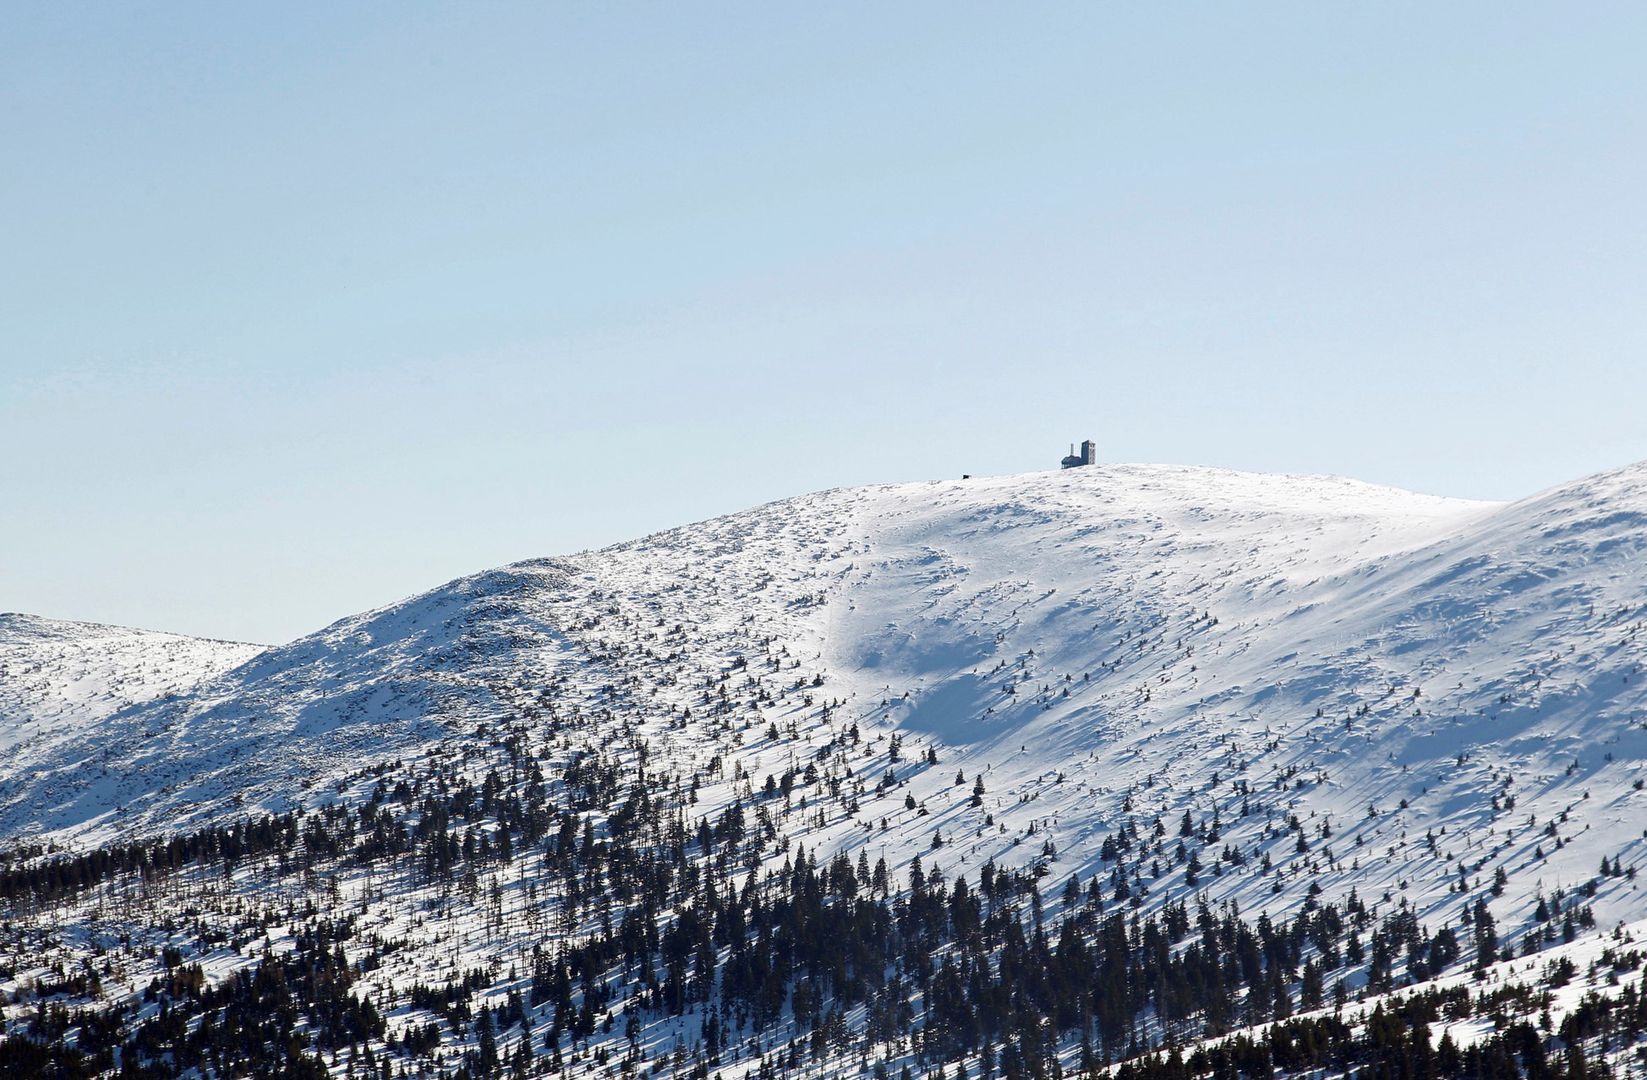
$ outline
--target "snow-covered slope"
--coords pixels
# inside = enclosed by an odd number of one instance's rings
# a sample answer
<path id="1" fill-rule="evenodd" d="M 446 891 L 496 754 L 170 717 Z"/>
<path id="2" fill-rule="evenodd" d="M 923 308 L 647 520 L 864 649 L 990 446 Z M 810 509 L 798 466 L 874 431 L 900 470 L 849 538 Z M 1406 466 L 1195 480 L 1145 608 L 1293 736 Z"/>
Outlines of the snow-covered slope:
<path id="1" fill-rule="evenodd" d="M 275 809 L 306 800 L 368 761 L 429 753 L 483 723 L 555 702 L 646 724 L 697 706 L 728 664 L 780 651 L 808 680 L 813 703 L 732 695 L 743 725 L 798 721 L 816 735 L 848 723 L 934 749 L 941 763 L 865 807 L 878 845 L 906 856 L 928 848 L 934 828 L 954 840 L 946 862 L 1038 859 L 1049 839 L 1064 867 L 1089 866 L 1124 813 L 1200 816 L 1241 790 L 1285 788 L 1285 804 L 1320 842 L 1295 865 L 1326 884 L 1404 894 L 1422 907 L 1446 902 L 1452 878 L 1508 871 L 1531 894 L 1588 876 L 1604 854 L 1639 862 L 1647 796 L 1634 788 L 1647 754 L 1643 621 L 1647 616 L 1647 466 L 1635 465 L 1505 505 L 1434 498 L 1334 478 L 1269 476 L 1190 467 L 1126 466 L 834 491 L 800 497 L 596 552 L 482 573 L 269 651 L 153 635 L 120 638 L 90 629 L 8 634 L 0 820 L 8 834 L 152 829 L 258 806 Z M 734 750 L 757 778 L 781 763 L 755 741 Z M 813 842 L 855 846 L 856 821 L 821 827 Z M 1635 895 L 1618 895 L 1605 910 L 1642 915 Z M 1274 837 L 1256 845 L 1289 862 L 1293 846 Z M 682 762 L 694 758 L 701 733 L 675 740 Z M 979 808 L 968 797 L 979 774 L 988 794 Z"/>
<path id="2" fill-rule="evenodd" d="M 241 663 L 264 650 L 261 646 L 89 623 L 54 620 L 16 613 L 0 613 L 0 715 L 6 722 L 0 733 L 8 749 L 33 726 L 45 731 L 84 727 L 127 707 L 186 693 L 202 680 Z"/>
<path id="3" fill-rule="evenodd" d="M 1464 860 L 1475 874 L 1505 868 L 1532 888 L 1574 883 L 1622 848 L 1639 863 L 1647 797 L 1633 787 L 1647 757 L 1647 689 L 1640 676 L 1647 611 L 1647 470 L 1638 465 L 1503 507 L 1432 499 L 1340 481 L 1237 475 L 1192 469 L 1119 468 L 879 493 L 831 616 L 825 655 L 866 708 L 876 695 L 893 701 L 879 716 L 942 742 L 970 775 L 982 766 L 1009 831 L 1039 821 L 1068 862 L 1087 863 L 1131 792 L 1134 809 L 1178 817 L 1186 808 L 1209 809 L 1227 784 L 1289 788 L 1288 807 L 1315 834 L 1327 822 L 1337 836 L 1308 861 L 1340 864 L 1322 880 L 1409 893 L 1422 907 L 1445 899 L 1446 870 Z M 1559 816 L 1563 851 L 1541 832 Z M 1429 829 L 1468 838 L 1419 843 Z M 1618 914 L 1641 914 L 1640 899 L 1626 897 Z"/>
<path id="4" fill-rule="evenodd" d="M 258 655 L 260 646 L 88 623 L 51 620 L 17 613 L 0 613 L 0 762 L 6 781 L 19 787 L 21 799 L 34 797 L 34 787 L 23 787 L 23 780 L 50 785 L 51 781 L 36 771 L 67 761 L 86 768 L 98 756 L 107 764 L 111 756 L 97 753 L 98 733 L 120 724 L 120 718 L 183 699 L 201 683 Z"/>
<path id="5" fill-rule="evenodd" d="M 1647 916 L 1635 873 L 1647 856 L 1647 462 L 1502 505 L 1435 498 L 1338 479 L 1138 465 L 819 492 L 592 552 L 489 570 L 272 649 L 6 616 L 0 626 L 0 829 L 10 866 L 38 865 L 40 840 L 83 851 L 114 840 L 166 835 L 299 807 L 348 809 L 367 822 L 390 799 L 401 827 L 422 830 L 431 790 L 465 808 L 467 844 L 505 827 L 462 790 L 526 792 L 595 828 L 614 797 L 543 789 L 594 759 L 677 809 L 688 831 L 737 804 L 755 813 L 746 857 L 776 870 L 798 852 L 885 860 L 900 881 L 917 856 L 956 879 L 989 864 L 1105 886 L 1148 914 L 1168 900 L 1235 901 L 1242 913 L 1283 915 L 1357 893 L 1375 920 L 1404 909 L 1433 927 L 1465 926 L 1468 906 L 1487 896 L 1504 945 L 1548 943 L 1579 897 L 1602 928 Z M 493 973 L 474 993 L 501 1001 L 563 907 L 544 852 L 540 871 L 468 854 L 467 902 L 454 906 L 450 885 L 390 863 L 389 887 L 371 860 L 327 862 L 328 903 L 357 909 L 355 932 L 389 943 L 358 990 L 377 1001 L 474 970 Z M 201 869 L 182 893 L 224 923 L 195 931 L 212 980 L 250 965 L 252 952 L 215 944 L 241 932 L 242 904 L 314 903 L 319 880 L 293 883 L 285 852 L 272 864 Z M 89 964 L 101 937 L 55 937 L 69 915 L 50 907 L 12 952 Z M 80 899 L 89 928 L 109 902 L 178 907 L 169 893 L 113 886 Z M 649 1054 L 698 1036 L 684 1020 L 647 1028 Z M 428 1011 L 404 1008 L 390 1027 L 404 1033 Z M 133 971 L 123 992 L 136 1000 L 148 976 Z M 483 931 L 472 901 L 488 896 Z"/>

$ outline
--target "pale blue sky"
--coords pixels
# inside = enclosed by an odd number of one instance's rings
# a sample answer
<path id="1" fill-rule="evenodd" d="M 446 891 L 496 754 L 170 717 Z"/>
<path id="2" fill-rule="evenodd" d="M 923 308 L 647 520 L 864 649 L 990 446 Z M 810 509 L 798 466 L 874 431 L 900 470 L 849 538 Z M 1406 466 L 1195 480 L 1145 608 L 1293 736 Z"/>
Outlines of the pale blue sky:
<path id="1" fill-rule="evenodd" d="M 824 486 L 1049 468 L 1074 438 L 1096 437 L 1102 458 L 1340 474 L 1440 493 L 1505 499 L 1647 454 L 1647 5 L 914 4 L 8 5 L 0 29 L 0 608 L 274 642 L 490 564 L 576 550 Z"/>

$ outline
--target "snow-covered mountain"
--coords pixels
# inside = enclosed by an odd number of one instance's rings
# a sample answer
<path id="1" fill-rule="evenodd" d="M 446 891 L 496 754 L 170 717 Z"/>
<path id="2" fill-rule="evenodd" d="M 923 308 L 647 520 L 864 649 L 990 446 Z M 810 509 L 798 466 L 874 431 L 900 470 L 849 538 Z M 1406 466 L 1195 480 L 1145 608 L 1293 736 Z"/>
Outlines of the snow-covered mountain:
<path id="1" fill-rule="evenodd" d="M 765 647 L 824 679 L 811 696 L 841 703 L 831 721 L 937 746 L 944 764 L 916 796 L 942 798 L 956 769 L 985 775 L 998 828 L 956 854 L 1003 858 L 1033 820 L 1071 863 L 1092 857 L 1130 789 L 1144 806 L 1175 816 L 1204 798 L 1213 774 L 1269 785 L 1284 774 L 1296 810 L 1379 844 L 1386 857 L 1345 877 L 1394 883 L 1434 861 L 1410 842 L 1389 858 L 1385 841 L 1434 827 L 1469 831 L 1490 821 L 1494 794 L 1513 796 L 1519 813 L 1503 815 L 1494 861 L 1552 884 L 1588 875 L 1602 856 L 1641 840 L 1647 797 L 1631 788 L 1647 757 L 1647 569 L 1647 466 L 1636 465 L 1504 505 L 1435 498 L 1333 478 L 1272 476 L 1183 467 L 1128 466 L 821 492 L 595 552 L 487 571 L 273 649 L 8 616 L 1 631 L 6 757 L 0 768 L 0 810 L 10 834 L 47 829 L 63 835 L 125 819 L 127 832 L 222 813 L 226 801 L 283 810 L 308 790 L 386 754 L 415 754 L 510 710 L 548 684 L 564 699 L 651 716 L 697 703 L 705 675 Z M 932 827 L 975 833 L 965 807 L 893 823 L 910 844 L 924 844 Z M 1529 863 L 1544 821 L 1563 813 L 1579 847 Z M 805 718 L 786 701 L 774 709 L 740 703 L 748 720 Z M 749 772 L 777 764 L 754 750 Z"/>
<path id="2" fill-rule="evenodd" d="M 71 851 L 305 808 L 361 805 L 388 782 L 470 763 L 477 786 L 511 733 L 539 740 L 549 773 L 598 751 L 690 788 L 696 816 L 784 791 L 766 858 L 774 869 L 799 845 L 817 857 L 882 858 L 900 874 L 919 855 L 954 878 L 992 864 L 1063 879 L 1105 873 L 1128 827 L 1165 823 L 1157 854 L 1134 869 L 1153 903 L 1190 895 L 1284 917 L 1310 898 L 1362 897 L 1377 916 L 1404 906 L 1436 926 L 1453 922 L 1487 889 L 1501 932 L 1521 934 L 1544 899 L 1580 889 L 1600 926 L 1647 917 L 1634 871 L 1647 857 L 1647 462 L 1502 504 L 1435 498 L 1339 479 L 1131 465 L 831 491 L 795 498 L 598 551 L 487 570 L 274 649 L 4 616 L 0 632 L 0 837 Z M 408 972 L 429 968 L 434 954 L 409 950 Z M 499 963 L 525 939 L 486 944 Z M 1188 863 L 1180 834 L 1199 843 Z"/>

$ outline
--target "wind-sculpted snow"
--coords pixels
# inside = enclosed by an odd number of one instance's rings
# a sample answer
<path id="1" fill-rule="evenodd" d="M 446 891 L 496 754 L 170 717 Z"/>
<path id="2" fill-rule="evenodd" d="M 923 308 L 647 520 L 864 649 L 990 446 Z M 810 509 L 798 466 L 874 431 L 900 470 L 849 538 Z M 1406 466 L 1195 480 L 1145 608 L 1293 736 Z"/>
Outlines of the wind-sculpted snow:
<path id="1" fill-rule="evenodd" d="M 1588 877 L 1604 854 L 1640 860 L 1647 799 L 1633 787 L 1647 755 L 1647 700 L 1639 670 L 1647 648 L 1647 569 L 1641 560 L 1645 470 L 1638 465 L 1506 506 L 1433 499 L 1341 481 L 1133 467 L 886 490 L 864 515 L 853 565 L 830 609 L 829 668 L 863 711 L 938 739 L 968 775 L 981 765 L 1008 833 L 1021 838 L 1034 821 L 1070 867 L 1090 866 L 1097 843 L 1119 823 L 1126 792 L 1139 812 L 1176 816 L 1234 778 L 1290 788 L 1289 810 L 1313 829 L 1329 822 L 1345 839 L 1311 861 L 1342 889 L 1398 893 L 1421 905 L 1446 902 L 1448 862 L 1513 864 L 1532 894 Z M 999 855 L 1000 839 L 984 834 L 967 845 L 968 858 Z M 1609 913 L 1640 916 L 1644 906 L 1632 888 Z M 1428 851 L 1418 840 L 1432 828 L 1459 837 Z M 1560 851 L 1543 830 L 1552 815 L 1562 819 Z M 1513 797 L 1516 814 L 1493 810 Z"/>

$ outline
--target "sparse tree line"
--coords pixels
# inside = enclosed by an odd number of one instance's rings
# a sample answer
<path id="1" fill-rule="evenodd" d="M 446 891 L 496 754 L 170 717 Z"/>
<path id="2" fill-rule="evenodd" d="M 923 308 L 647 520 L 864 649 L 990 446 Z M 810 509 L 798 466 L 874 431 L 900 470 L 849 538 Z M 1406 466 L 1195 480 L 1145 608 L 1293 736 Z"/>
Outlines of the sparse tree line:
<path id="1" fill-rule="evenodd" d="M 890 1047 L 928 1069 L 963 1060 L 980 1076 L 1042 1080 L 1062 1073 L 1058 1047 L 1080 1042 L 1082 1067 L 1095 1072 L 1121 1061 L 1128 1080 L 1357 1066 L 1394 1077 L 1510 1076 L 1579 1080 L 1584 1051 L 1537 1066 L 1513 1030 L 1468 1051 L 1421 1060 L 1419 1021 L 1405 1014 L 1356 1034 L 1334 1020 L 1294 1016 L 1509 955 L 1482 895 L 1458 925 L 1429 930 L 1403 905 L 1377 919 L 1356 895 L 1331 903 L 1310 892 L 1290 919 L 1247 918 L 1232 904 L 1212 905 L 1194 889 L 1203 861 L 1240 867 L 1244 856 L 1224 842 L 1217 817 L 1197 823 L 1187 811 L 1169 839 L 1166 822 L 1130 819 L 1103 842 L 1104 871 L 1054 884 L 1049 857 L 1013 870 L 987 864 L 970 880 L 919 860 L 896 878 L 884 861 L 789 847 L 779 826 L 797 789 L 830 798 L 829 777 L 809 762 L 707 814 L 693 813 L 700 781 L 652 771 L 645 740 L 554 757 L 516 725 L 491 733 L 499 755 L 483 776 L 438 761 L 420 773 L 387 763 L 367 772 L 365 799 L 74 855 L 14 851 L 0 870 L 0 901 L 8 912 L 65 910 L 104 889 L 160 890 L 181 877 L 303 882 L 304 905 L 286 913 L 294 944 L 211 986 L 181 951 L 169 951 L 143 1005 L 97 1003 L 97 966 L 36 986 L 32 1002 L 12 1002 L 11 1036 L 0 1042 L 0 1075 L 321 1075 L 341 1058 L 356 1075 L 542 1075 L 594 1060 L 640 1069 L 649 1023 L 691 1017 L 680 1069 L 706 1076 L 729 1063 L 756 1060 L 763 1076 Z M 403 1002 L 426 1017 L 389 1031 L 389 1004 L 357 993 L 358 977 L 382 964 L 400 943 L 356 936 L 348 919 L 328 917 L 318 875 L 378 874 L 451 896 L 472 910 L 502 909 L 498 870 L 530 882 L 529 906 L 565 935 L 535 946 L 514 975 L 479 968 L 413 987 Z M 1541 899 L 1542 930 L 1522 940 L 1526 950 L 1594 925 L 1582 894 Z M 1279 1022 L 1262 1041 L 1239 1039 L 1183 1057 L 1170 1048 L 1263 1022 Z M 1639 997 L 1620 998 L 1619 1032 L 1639 1032 Z M 198 914 L 191 925 L 200 953 L 219 938 Z M 1178 870 L 1176 896 L 1162 879 L 1161 859 Z M 1476 1009 L 1468 994 L 1436 1007 Z M 781 869 L 761 869 L 780 850 Z"/>

